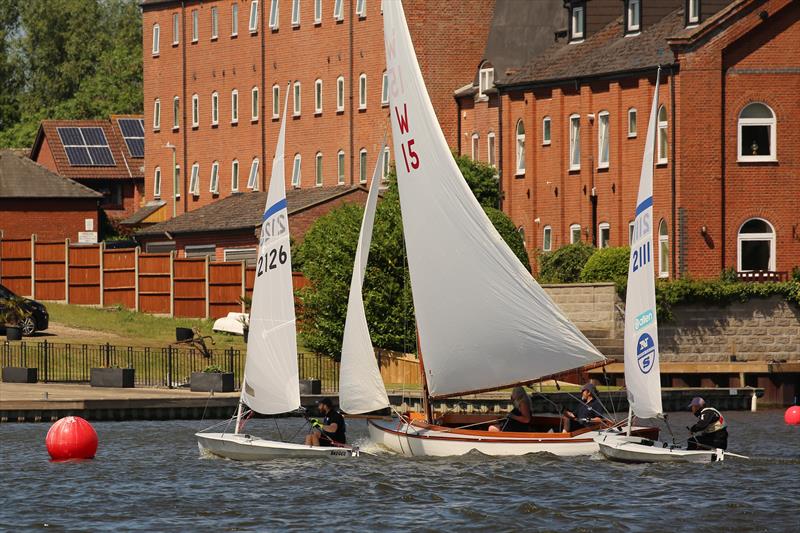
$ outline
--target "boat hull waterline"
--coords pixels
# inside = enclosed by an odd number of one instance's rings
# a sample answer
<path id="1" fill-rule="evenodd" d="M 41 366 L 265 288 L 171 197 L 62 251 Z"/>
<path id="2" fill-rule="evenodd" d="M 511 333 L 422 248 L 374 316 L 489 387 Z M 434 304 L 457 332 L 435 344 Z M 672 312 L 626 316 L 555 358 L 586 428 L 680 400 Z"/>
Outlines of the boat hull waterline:
<path id="1" fill-rule="evenodd" d="M 614 461 L 632 463 L 675 462 L 709 463 L 724 460 L 724 451 L 720 449 L 714 450 L 689 450 L 661 441 L 655 441 L 635 436 L 628 436 L 621 434 L 601 432 L 595 439 L 603 456 Z"/>
<path id="2" fill-rule="evenodd" d="M 323 447 L 283 442 L 273 441 L 246 434 L 220 433 L 201 433 L 196 434 L 201 453 L 209 453 L 217 456 L 234 460 L 246 461 L 251 460 L 265 460 L 277 458 L 338 458 L 359 457 L 359 452 L 357 448 L 347 447 Z"/>

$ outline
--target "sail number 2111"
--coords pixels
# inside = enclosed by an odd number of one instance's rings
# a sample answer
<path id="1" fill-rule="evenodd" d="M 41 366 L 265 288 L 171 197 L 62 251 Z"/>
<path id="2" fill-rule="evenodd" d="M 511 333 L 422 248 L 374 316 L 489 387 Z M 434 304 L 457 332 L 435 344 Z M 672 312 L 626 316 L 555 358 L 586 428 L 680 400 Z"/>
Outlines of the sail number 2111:
<path id="1" fill-rule="evenodd" d="M 288 258 L 288 255 L 284 249 L 283 244 L 277 249 L 274 248 L 266 252 L 258 258 L 257 271 L 257 276 L 259 277 L 267 271 L 275 269 L 280 265 L 285 264 Z"/>
<path id="2" fill-rule="evenodd" d="M 651 258 L 651 247 L 650 242 L 647 242 L 641 246 L 633 251 L 631 261 L 632 272 L 636 272 L 638 269 L 643 268 L 646 264 L 650 262 Z"/>

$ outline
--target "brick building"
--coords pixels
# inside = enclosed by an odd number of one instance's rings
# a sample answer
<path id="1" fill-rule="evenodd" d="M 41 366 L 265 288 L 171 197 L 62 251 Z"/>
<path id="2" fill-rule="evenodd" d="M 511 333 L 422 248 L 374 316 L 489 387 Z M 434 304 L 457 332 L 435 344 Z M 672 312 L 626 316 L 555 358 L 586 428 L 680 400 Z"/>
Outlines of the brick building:
<path id="1" fill-rule="evenodd" d="M 480 110 L 462 113 L 462 129 L 498 128 L 497 144 L 504 209 L 522 230 L 531 255 L 580 240 L 600 246 L 626 246 L 635 206 L 644 142 L 658 65 L 663 66 L 659 95 L 654 182 L 654 239 L 658 239 L 658 275 L 665 277 L 714 277 L 731 266 L 748 277 L 759 271 L 780 272 L 766 276 L 780 277 L 800 263 L 800 220 L 794 207 L 800 197 L 800 135 L 791 123 L 800 113 L 800 3 L 784 0 L 589 0 L 565 2 L 567 24 L 556 43 L 531 59 L 519 71 L 498 80 L 498 117 L 483 125 L 474 125 Z"/>

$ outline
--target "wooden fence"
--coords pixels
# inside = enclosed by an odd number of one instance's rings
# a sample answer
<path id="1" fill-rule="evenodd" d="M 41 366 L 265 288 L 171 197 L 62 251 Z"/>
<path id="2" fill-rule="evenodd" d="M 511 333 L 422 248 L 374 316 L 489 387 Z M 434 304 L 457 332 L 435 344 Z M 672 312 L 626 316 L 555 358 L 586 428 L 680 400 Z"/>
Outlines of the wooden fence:
<path id="1" fill-rule="evenodd" d="M 240 296 L 251 294 L 256 270 L 242 262 L 215 262 L 205 258 L 179 258 L 173 253 L 142 253 L 139 248 L 107 249 L 103 243 L 92 245 L 75 244 L 68 241 L 38 241 L 35 235 L 28 239 L 0 239 L 0 282 L 16 294 L 38 300 L 60 301 L 73 304 L 100 306 L 120 305 L 126 308 L 149 313 L 194 318 L 220 318 L 231 312 L 242 312 L 244 308 Z M 293 277 L 295 289 L 307 286 L 309 281 L 298 272 Z"/>

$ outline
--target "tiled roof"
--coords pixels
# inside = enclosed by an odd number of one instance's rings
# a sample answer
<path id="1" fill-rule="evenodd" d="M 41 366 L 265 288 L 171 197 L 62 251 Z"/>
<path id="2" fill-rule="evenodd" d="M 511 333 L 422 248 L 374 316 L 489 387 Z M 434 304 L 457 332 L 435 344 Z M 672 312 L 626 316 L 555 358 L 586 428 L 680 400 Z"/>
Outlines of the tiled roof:
<path id="1" fill-rule="evenodd" d="M 131 215 L 120 222 L 123 225 L 135 225 L 141 222 L 166 204 L 166 202 L 159 200 L 155 200 L 149 202 Z"/>
<path id="2" fill-rule="evenodd" d="M 267 197 L 267 192 L 251 192 L 232 195 L 164 222 L 153 225 L 138 231 L 137 235 L 143 236 L 168 232 L 172 234 L 252 229 L 260 225 Z M 286 195 L 289 215 L 349 194 L 360 190 L 366 192 L 362 186 L 344 186 L 323 188 L 319 187 L 304 189 L 290 189 Z"/>
<path id="3" fill-rule="evenodd" d="M 103 195 L 69 179 L 64 178 L 37 164 L 26 157 L 20 155 L 11 150 L 0 150 L 0 198 L 92 198 L 97 199 L 102 198 Z"/>

